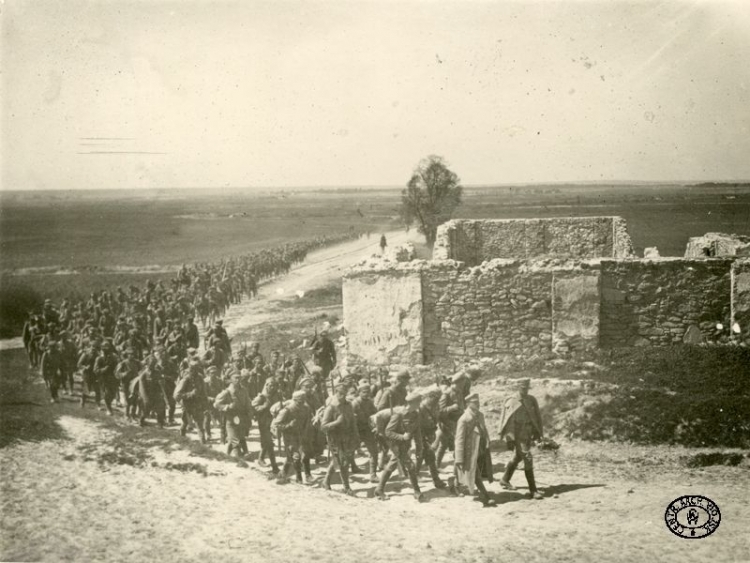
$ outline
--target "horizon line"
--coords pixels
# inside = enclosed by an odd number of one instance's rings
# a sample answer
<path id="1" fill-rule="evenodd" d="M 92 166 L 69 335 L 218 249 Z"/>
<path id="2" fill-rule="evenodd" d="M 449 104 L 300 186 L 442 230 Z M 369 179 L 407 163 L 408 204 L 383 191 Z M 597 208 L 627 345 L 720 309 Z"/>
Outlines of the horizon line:
<path id="1" fill-rule="evenodd" d="M 196 190 L 221 190 L 225 191 L 236 190 L 283 190 L 287 191 L 304 190 L 323 190 L 362 189 L 378 190 L 395 189 L 404 189 L 406 185 L 384 184 L 313 184 L 307 185 L 273 186 L 193 186 L 129 187 L 108 188 L 102 187 L 50 188 L 8 188 L 0 187 L 0 193 L 21 192 L 64 192 L 127 191 Z M 750 179 L 725 180 L 605 180 L 555 181 L 480 183 L 461 185 L 465 189 L 517 187 L 562 186 L 597 186 L 618 185 L 622 186 L 645 185 L 656 186 L 660 185 L 691 186 L 705 184 L 713 184 L 724 185 L 729 184 L 750 185 Z"/>

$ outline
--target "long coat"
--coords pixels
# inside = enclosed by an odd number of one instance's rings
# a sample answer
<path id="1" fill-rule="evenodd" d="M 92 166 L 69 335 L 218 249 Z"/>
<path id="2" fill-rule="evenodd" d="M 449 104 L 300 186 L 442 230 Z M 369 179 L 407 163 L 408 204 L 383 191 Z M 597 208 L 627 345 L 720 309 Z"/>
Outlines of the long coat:
<path id="1" fill-rule="evenodd" d="M 492 463 L 489 447 L 490 442 L 484 416 L 481 412 L 467 409 L 459 419 L 456 426 L 454 457 L 456 463 L 464 464 L 466 470 L 472 467 L 478 469 L 483 479 L 493 482 Z M 474 480 L 473 473 L 467 476 L 465 484 L 473 492 Z"/>
<path id="2" fill-rule="evenodd" d="M 539 438 L 543 437 L 543 429 L 540 411 L 536 398 L 528 394 L 522 401 L 519 395 L 513 395 L 505 400 L 501 419 L 500 432 L 501 438 L 507 438 L 512 440 L 516 440 L 514 425 L 511 423 L 514 414 L 524 407 L 532 426 L 532 438 Z"/>

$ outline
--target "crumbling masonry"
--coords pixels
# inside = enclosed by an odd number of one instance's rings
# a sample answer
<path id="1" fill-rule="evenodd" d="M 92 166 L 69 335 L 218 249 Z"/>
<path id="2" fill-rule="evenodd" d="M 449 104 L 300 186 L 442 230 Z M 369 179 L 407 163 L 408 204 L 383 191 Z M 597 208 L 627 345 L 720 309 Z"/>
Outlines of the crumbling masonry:
<path id="1" fill-rule="evenodd" d="M 441 360 L 467 361 L 482 357 L 511 356 L 517 358 L 585 353 L 599 347 L 666 345 L 679 342 L 750 343 L 750 259 L 729 251 L 724 255 L 705 256 L 667 257 L 640 259 L 634 255 L 624 219 L 617 217 L 586 217 L 521 220 L 454 220 L 440 226 L 431 262 L 411 259 L 413 255 L 401 249 L 391 260 L 372 257 L 345 273 L 343 287 L 344 322 L 347 333 L 347 358 L 350 363 L 431 363 Z M 738 248 L 723 242 L 711 248 Z"/>

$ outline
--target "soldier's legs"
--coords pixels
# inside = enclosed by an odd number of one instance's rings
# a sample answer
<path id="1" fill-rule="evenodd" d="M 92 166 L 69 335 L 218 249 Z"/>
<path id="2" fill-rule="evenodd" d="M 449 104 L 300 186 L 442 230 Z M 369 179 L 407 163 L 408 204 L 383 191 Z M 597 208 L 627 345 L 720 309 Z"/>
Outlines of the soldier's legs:
<path id="1" fill-rule="evenodd" d="M 429 444 L 425 443 L 422 449 L 422 458 L 428 467 L 430 475 L 436 488 L 445 488 L 445 483 L 440 478 L 436 461 L 436 456 Z"/>
<path id="2" fill-rule="evenodd" d="M 108 381 L 104 383 L 104 398 L 105 406 L 109 415 L 113 414 L 112 407 L 112 402 L 117 394 L 117 390 L 116 383 L 114 384 Z"/>
<path id="3" fill-rule="evenodd" d="M 392 456 L 388 463 L 384 468 L 381 474 L 379 482 L 375 490 L 375 494 L 382 500 L 386 500 L 385 487 L 393 472 L 398 466 L 398 460 L 396 456 Z"/>
<path id="4" fill-rule="evenodd" d="M 204 413 L 203 426 L 206 438 L 206 439 L 211 440 L 211 430 L 212 414 L 211 409 L 207 409 Z"/>
<path id="5" fill-rule="evenodd" d="M 368 453 L 369 459 L 369 464 L 370 482 L 377 482 L 377 474 L 376 476 L 378 453 L 377 444 L 374 436 L 370 435 L 369 437 L 365 438 L 364 443 Z"/>

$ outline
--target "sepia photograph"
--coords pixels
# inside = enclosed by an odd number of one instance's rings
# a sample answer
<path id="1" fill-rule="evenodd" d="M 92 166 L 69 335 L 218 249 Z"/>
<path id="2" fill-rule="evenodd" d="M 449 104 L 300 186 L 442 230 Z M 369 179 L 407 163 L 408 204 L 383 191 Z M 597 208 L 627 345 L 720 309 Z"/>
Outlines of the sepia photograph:
<path id="1" fill-rule="evenodd" d="M 0 562 L 264 563 L 362 561 L 368 563 L 623 562 L 750 562 L 750 1 L 726 0 L 0 0 Z"/>

